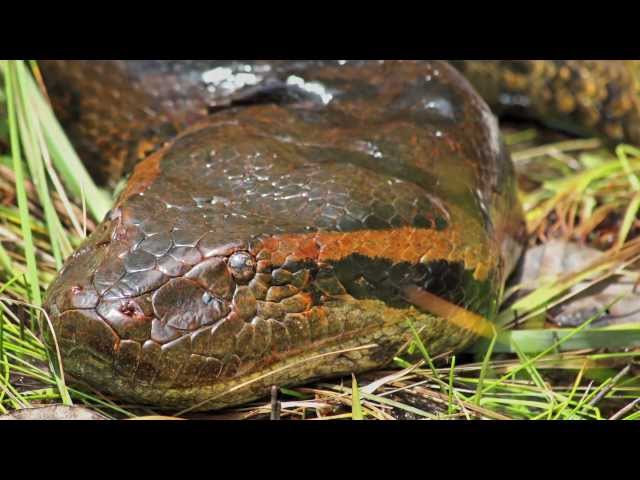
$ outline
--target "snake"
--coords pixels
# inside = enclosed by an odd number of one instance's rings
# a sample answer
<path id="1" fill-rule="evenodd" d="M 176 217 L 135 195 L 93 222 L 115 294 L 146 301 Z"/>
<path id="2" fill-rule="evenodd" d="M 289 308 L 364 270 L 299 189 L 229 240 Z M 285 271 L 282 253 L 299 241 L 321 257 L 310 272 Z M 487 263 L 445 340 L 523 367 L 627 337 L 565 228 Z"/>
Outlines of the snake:
<path id="1" fill-rule="evenodd" d="M 44 306 L 53 327 L 46 341 L 59 347 L 66 373 L 122 400 L 167 409 L 215 410 L 263 398 L 272 386 L 291 386 L 385 367 L 417 340 L 431 357 L 463 350 L 483 335 L 490 335 L 508 276 L 512 273 L 526 244 L 526 229 L 512 162 L 500 132 L 497 115 L 525 117 L 579 135 L 595 135 L 613 142 L 640 143 L 640 112 L 637 62 L 584 60 L 356 61 L 96 60 L 38 62 L 55 112 L 96 181 L 108 187 L 127 177 L 111 211 L 68 259 L 47 290 Z"/>

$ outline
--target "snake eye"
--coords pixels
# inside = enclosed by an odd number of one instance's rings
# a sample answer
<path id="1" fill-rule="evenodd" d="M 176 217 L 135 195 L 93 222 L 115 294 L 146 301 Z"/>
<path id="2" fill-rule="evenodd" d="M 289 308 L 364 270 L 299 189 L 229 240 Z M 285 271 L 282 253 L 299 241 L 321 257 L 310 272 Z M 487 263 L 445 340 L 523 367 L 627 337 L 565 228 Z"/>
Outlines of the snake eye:
<path id="1" fill-rule="evenodd" d="M 246 252 L 236 252 L 229 257 L 228 262 L 228 266 L 231 273 L 236 280 L 240 282 L 247 282 L 254 276 L 256 264 L 252 256 Z"/>

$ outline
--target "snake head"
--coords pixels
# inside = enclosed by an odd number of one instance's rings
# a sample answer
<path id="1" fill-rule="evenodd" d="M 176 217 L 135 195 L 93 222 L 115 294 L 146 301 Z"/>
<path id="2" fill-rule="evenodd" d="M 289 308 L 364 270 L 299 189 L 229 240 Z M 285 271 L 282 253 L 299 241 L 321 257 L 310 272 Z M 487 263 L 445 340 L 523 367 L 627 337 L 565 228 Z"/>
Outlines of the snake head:
<path id="1" fill-rule="evenodd" d="M 45 308 L 49 315 L 68 371 L 97 384 L 109 383 L 112 378 L 128 378 L 144 385 L 159 381 L 174 382 L 185 356 L 173 354 L 189 346 L 186 358 L 200 364 L 191 375 L 183 371 L 180 382 L 192 382 L 200 374 L 209 379 L 232 372 L 237 366 L 237 356 L 233 355 L 236 333 L 256 315 L 256 299 L 249 286 L 256 274 L 257 260 L 238 243 L 220 245 L 204 233 L 192 241 L 186 241 L 178 230 L 149 234 L 127 216 L 127 212 L 116 209 L 66 262 L 62 270 L 47 292 Z M 255 286 L 254 287 L 266 292 L 264 285 Z M 181 358 L 171 365 L 176 356 Z"/>

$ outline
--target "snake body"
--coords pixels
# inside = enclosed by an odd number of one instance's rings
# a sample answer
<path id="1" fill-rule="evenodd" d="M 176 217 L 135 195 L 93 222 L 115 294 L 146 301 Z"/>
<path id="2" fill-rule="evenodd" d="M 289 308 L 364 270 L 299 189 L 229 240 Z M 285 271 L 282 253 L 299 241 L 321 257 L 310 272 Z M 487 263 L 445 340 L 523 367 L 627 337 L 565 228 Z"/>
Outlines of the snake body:
<path id="1" fill-rule="evenodd" d="M 288 385 L 385 366 L 417 334 L 431 355 L 460 350 L 487 331 L 487 321 L 494 317 L 506 278 L 523 248 L 524 224 L 516 193 L 513 167 L 490 108 L 460 72 L 446 62 L 408 61 L 169 61 L 51 62 L 41 64 L 52 100 L 79 151 L 98 179 L 108 183 L 135 168 L 109 215 L 66 263 L 47 293 L 46 304 L 68 372 L 108 392 L 134 402 L 174 408 L 217 409 L 259 398 L 273 385 Z M 495 107 L 517 108 L 570 129 L 634 141 L 638 134 L 638 111 L 632 67 L 608 68 L 567 61 L 549 70 L 524 61 L 493 64 L 476 61 L 457 65 Z M 585 88 L 563 90 L 552 82 L 579 83 Z M 615 77 L 614 88 L 601 83 Z"/>

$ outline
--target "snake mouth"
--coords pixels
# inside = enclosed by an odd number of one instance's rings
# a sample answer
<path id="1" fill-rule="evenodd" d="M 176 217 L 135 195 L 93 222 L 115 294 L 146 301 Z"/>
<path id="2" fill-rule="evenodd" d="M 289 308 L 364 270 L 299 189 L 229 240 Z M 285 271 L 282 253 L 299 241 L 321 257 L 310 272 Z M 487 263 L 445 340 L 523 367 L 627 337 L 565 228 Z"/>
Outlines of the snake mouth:
<path id="1" fill-rule="evenodd" d="M 463 347 L 477 338 L 477 332 L 416 308 L 403 309 L 390 307 L 380 300 L 357 300 L 350 297 L 331 299 L 323 307 L 324 319 L 331 317 L 331 323 L 319 321 L 308 335 L 290 322 L 283 322 L 287 338 L 286 348 L 274 348 L 258 357 L 234 355 L 223 360 L 192 353 L 197 337 L 215 335 L 216 325 L 211 329 L 204 327 L 195 333 L 184 335 L 177 341 L 161 346 L 150 340 L 141 345 L 131 340 L 123 340 L 93 309 L 64 311 L 54 323 L 65 358 L 66 371 L 106 392 L 136 403 L 160 405 L 164 408 L 178 408 L 196 411 L 224 408 L 260 398 L 274 385 L 295 385 L 319 378 L 332 377 L 369 370 L 386 365 L 408 345 L 417 331 L 431 354 L 436 355 Z M 216 324 L 223 338 L 233 340 L 232 323 L 226 319 Z"/>

